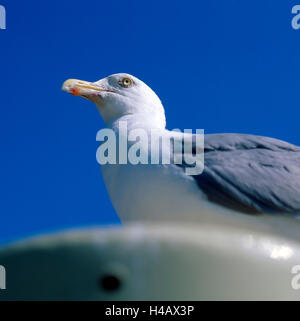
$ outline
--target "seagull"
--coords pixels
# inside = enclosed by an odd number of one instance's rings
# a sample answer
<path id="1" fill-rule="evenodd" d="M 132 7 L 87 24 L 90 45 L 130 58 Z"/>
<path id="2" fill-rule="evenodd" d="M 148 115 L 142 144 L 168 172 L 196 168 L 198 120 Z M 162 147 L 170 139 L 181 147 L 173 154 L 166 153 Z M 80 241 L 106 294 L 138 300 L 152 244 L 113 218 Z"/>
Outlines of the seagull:
<path id="1" fill-rule="evenodd" d="M 143 221 L 178 220 L 184 222 L 200 221 L 205 222 L 235 222 L 238 218 L 266 216 L 270 214 L 293 214 L 288 216 L 296 216 L 300 209 L 300 147 L 274 138 L 244 134 L 227 133 L 229 134 L 209 134 L 204 136 L 204 163 L 203 171 L 195 175 L 187 175 L 185 170 L 190 166 L 184 162 L 177 164 L 105 164 L 101 165 L 102 174 L 109 195 L 114 207 L 122 222 Z M 95 104 L 103 119 L 107 129 L 112 130 L 118 137 L 121 122 L 126 122 L 128 130 L 142 129 L 148 133 L 155 128 L 163 136 L 168 137 L 172 131 L 167 130 L 164 107 L 155 92 L 142 81 L 130 74 L 117 73 L 95 82 L 90 82 L 74 79 L 70 79 L 64 82 L 62 89 L 72 95 L 84 97 Z M 149 150 L 149 144 L 141 144 L 141 149 Z M 175 139 L 182 139 L 182 134 L 178 133 Z M 130 147 L 133 141 L 126 141 Z"/>

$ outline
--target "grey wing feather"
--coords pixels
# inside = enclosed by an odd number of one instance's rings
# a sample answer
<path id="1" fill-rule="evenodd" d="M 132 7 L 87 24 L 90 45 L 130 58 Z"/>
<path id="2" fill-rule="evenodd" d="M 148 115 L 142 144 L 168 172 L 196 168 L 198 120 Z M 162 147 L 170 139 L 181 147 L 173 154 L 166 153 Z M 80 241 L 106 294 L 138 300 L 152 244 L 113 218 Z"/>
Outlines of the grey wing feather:
<path id="1" fill-rule="evenodd" d="M 215 134 L 211 135 L 205 135 L 204 164 L 204 170 L 202 174 L 194 177 L 198 185 L 207 196 L 211 200 L 224 206 L 248 213 L 275 212 L 284 212 L 291 213 L 300 211 L 300 148 L 294 145 L 272 138 L 251 135 L 233 134 Z"/>

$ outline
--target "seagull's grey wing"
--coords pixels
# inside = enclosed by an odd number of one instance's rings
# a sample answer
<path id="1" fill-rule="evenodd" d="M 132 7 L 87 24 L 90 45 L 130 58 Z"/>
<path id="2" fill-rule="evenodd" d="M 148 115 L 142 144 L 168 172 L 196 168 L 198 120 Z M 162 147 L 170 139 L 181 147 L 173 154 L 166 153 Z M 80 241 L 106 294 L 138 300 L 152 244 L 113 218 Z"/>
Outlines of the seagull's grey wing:
<path id="1" fill-rule="evenodd" d="M 275 139 L 264 137 L 250 135 L 232 134 L 214 134 L 212 135 L 205 135 L 204 164 L 204 170 L 202 174 L 194 177 L 198 185 L 210 200 L 230 208 L 249 213 L 272 212 L 287 212 L 291 213 L 300 211 L 300 147 Z"/>

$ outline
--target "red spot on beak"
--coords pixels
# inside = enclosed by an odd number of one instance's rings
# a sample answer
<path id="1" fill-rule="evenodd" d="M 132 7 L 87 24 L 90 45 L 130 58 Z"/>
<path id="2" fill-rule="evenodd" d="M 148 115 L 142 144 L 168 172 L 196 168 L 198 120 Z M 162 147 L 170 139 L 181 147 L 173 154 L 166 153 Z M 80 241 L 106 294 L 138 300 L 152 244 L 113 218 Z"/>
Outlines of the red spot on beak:
<path id="1" fill-rule="evenodd" d="M 70 94 L 74 95 L 75 96 L 79 96 L 80 92 L 78 88 L 75 87 L 70 89 Z"/>

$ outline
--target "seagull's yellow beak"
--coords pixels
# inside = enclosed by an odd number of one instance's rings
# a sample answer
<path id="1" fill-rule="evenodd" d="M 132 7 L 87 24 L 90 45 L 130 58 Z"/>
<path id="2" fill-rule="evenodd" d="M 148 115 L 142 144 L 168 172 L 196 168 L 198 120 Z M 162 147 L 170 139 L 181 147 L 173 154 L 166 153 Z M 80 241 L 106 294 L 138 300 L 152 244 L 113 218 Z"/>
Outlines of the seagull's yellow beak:
<path id="1" fill-rule="evenodd" d="M 101 92 L 105 92 L 110 91 L 96 85 L 93 83 L 85 81 L 74 79 L 68 79 L 63 83 L 62 90 L 67 92 L 75 96 L 80 96 L 89 99 L 94 96 L 96 96 Z"/>

